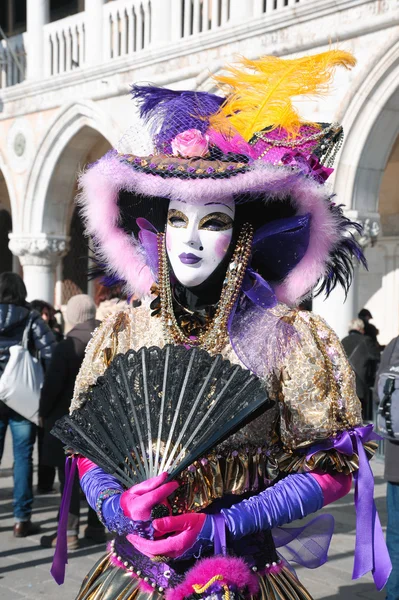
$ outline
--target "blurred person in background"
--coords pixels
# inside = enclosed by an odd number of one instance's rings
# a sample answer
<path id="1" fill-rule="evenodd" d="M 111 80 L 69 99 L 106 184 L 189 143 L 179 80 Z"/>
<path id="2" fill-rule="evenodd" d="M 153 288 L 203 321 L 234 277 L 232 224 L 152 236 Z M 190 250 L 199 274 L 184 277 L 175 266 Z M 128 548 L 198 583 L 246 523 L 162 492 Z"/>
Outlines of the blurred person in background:
<path id="1" fill-rule="evenodd" d="M 50 432 L 55 422 L 63 416 L 68 414 L 71 400 L 73 396 L 75 380 L 83 360 L 86 347 L 91 338 L 91 334 L 101 323 L 95 319 L 96 307 L 92 299 L 87 294 L 78 294 L 69 300 L 66 310 L 66 318 L 68 325 L 72 327 L 64 339 L 56 347 L 43 385 L 40 402 L 39 415 L 44 431 L 42 458 L 42 463 L 57 468 L 60 482 L 62 495 L 65 484 L 65 454 L 62 442 L 53 436 Z M 77 476 L 74 482 L 68 519 L 67 532 L 68 550 L 79 548 L 80 488 Z M 99 543 L 105 541 L 105 530 L 103 526 L 98 520 L 95 511 L 89 507 L 88 524 L 85 531 L 85 537 Z M 56 547 L 56 533 L 42 536 L 41 545 L 45 547 Z"/>
<path id="2" fill-rule="evenodd" d="M 348 335 L 341 341 L 350 363 L 355 373 L 356 379 L 356 393 L 362 405 L 362 413 L 363 419 L 368 420 L 371 418 L 372 412 L 371 387 L 369 377 L 370 369 L 370 365 L 379 361 L 380 357 L 380 353 L 369 337 L 364 335 L 364 322 L 359 318 L 350 321 Z"/>
<path id="3" fill-rule="evenodd" d="M 375 358 L 369 360 L 366 373 L 366 380 L 369 390 L 369 397 L 370 399 L 369 406 L 371 410 L 367 416 L 370 420 L 373 418 L 372 409 L 373 404 L 372 400 L 375 381 L 381 358 L 381 353 L 384 348 L 379 342 L 377 337 L 380 333 L 377 327 L 370 322 L 373 318 L 371 313 L 367 308 L 363 308 L 358 312 L 358 317 L 363 321 L 364 327 L 364 335 L 370 339 L 374 350 Z"/>
<path id="4" fill-rule="evenodd" d="M 63 329 L 62 324 L 57 321 L 56 315 L 60 314 L 61 316 L 61 311 L 56 311 L 54 307 L 50 304 L 42 300 L 34 300 L 30 302 L 31 308 L 39 313 L 44 321 L 45 321 L 53 332 L 57 342 L 61 341 L 63 338 Z"/>
<path id="5" fill-rule="evenodd" d="M 107 287 L 101 284 L 99 284 L 95 297 L 95 302 L 97 306 L 96 317 L 97 320 L 102 321 L 111 314 L 115 314 L 117 312 L 128 309 L 129 305 L 126 294 L 122 290 L 122 286 L 118 285 Z"/>
<path id="6" fill-rule="evenodd" d="M 28 348 L 31 353 L 35 353 L 41 360 L 44 370 L 49 364 L 56 339 L 48 326 L 36 311 L 32 311 L 26 301 L 27 291 L 24 283 L 20 276 L 14 273 L 7 272 L 0 275 L 0 377 L 2 376 L 10 357 L 10 347 L 21 344 L 24 332 L 31 316 L 32 320 L 28 340 Z M 39 527 L 31 522 L 33 499 L 32 479 L 33 473 L 33 462 L 32 457 L 34 444 L 36 436 L 36 425 L 10 408 L 0 398 L 0 463 L 3 454 L 6 431 L 10 425 L 13 444 L 14 465 L 13 469 L 14 481 L 13 501 L 15 522 L 14 529 L 14 537 L 25 537 L 38 531 Z"/>
<path id="7" fill-rule="evenodd" d="M 380 332 L 376 326 L 370 322 L 373 318 L 370 311 L 366 308 L 362 308 L 358 314 L 358 318 L 362 320 L 364 325 L 364 335 L 368 336 L 380 351 L 383 349 L 379 343 L 377 337 Z"/>
<path id="8" fill-rule="evenodd" d="M 44 433 L 43 428 L 38 427 L 37 438 L 38 443 L 37 447 L 38 455 L 38 475 L 37 492 L 40 494 L 48 494 L 54 492 L 55 468 L 51 466 L 42 464 L 42 457 L 43 437 Z M 50 303 L 37 299 L 30 302 L 31 308 L 39 313 L 44 321 L 45 321 L 52 331 L 57 342 L 61 341 L 63 338 L 63 331 L 62 327 L 58 322 L 55 315 L 57 311 L 55 309 Z"/>

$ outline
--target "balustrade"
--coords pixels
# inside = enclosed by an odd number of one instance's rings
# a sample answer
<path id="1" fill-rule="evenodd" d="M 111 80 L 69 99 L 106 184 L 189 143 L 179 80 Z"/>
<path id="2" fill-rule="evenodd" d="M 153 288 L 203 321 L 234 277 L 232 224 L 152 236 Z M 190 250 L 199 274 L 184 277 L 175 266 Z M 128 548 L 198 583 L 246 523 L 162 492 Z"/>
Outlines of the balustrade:
<path id="1" fill-rule="evenodd" d="M 119 0 L 105 3 L 100 11 L 100 25 L 98 35 L 103 42 L 99 53 L 96 44 L 92 45 L 97 29 L 88 31 L 88 14 L 83 12 L 43 25 L 44 47 L 44 76 L 48 77 L 66 73 L 76 69 L 134 54 L 156 46 L 165 45 L 184 39 L 193 38 L 239 23 L 243 20 L 265 16 L 269 16 L 308 2 L 316 4 L 314 0 L 170 0 L 167 4 L 165 0 Z M 0 89 L 25 80 L 26 63 L 25 33 L 0 42 Z M 249 3 L 242 5 L 244 1 Z"/>
<path id="2" fill-rule="evenodd" d="M 286 8 L 292 7 L 300 3 L 304 4 L 303 3 L 310 0 L 255 0 L 254 7 L 254 16 L 265 14 L 275 13 Z"/>
<path id="3" fill-rule="evenodd" d="M 180 34 L 179 37 L 184 38 L 214 30 L 228 23 L 230 16 L 230 4 L 231 0 L 183 0 L 174 5 L 176 17 L 181 24 Z"/>
<path id="4" fill-rule="evenodd" d="M 151 42 L 151 1 L 129 0 L 120 0 L 117 2 L 111 2 L 104 5 L 104 36 L 105 60 L 107 60 L 131 54 L 148 48 Z"/>
<path id="5" fill-rule="evenodd" d="M 45 25 L 43 29 L 45 42 L 44 48 L 45 62 L 45 76 L 51 76 L 70 72 L 74 69 L 84 67 L 86 58 L 85 45 L 85 13 L 83 12 L 65 18 Z"/>
<path id="6" fill-rule="evenodd" d="M 26 69 L 25 34 L 20 34 L 4 40 L 0 40 L 0 88 L 8 87 L 20 83 L 25 79 Z"/>

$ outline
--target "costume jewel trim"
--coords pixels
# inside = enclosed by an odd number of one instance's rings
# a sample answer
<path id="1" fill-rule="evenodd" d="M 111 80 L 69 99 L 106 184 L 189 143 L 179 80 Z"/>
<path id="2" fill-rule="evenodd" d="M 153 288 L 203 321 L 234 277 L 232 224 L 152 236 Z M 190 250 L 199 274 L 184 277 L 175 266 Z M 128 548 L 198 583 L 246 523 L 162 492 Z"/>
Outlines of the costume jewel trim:
<path id="1" fill-rule="evenodd" d="M 110 554 L 117 566 L 136 578 L 140 579 L 161 593 L 164 592 L 166 585 L 159 585 L 159 581 L 157 584 L 157 578 L 147 574 L 148 570 L 145 566 L 144 562 L 142 568 L 119 554 L 118 554 L 114 538 L 111 542 L 109 548 Z M 167 566 L 162 573 L 163 577 L 167 582 L 172 576 L 172 570 Z M 178 578 L 176 583 L 180 582 Z"/>
<path id="2" fill-rule="evenodd" d="M 119 157 L 137 171 L 158 175 L 164 178 L 180 178 L 201 179 L 210 178 L 214 179 L 221 178 L 226 178 L 243 173 L 249 170 L 250 166 L 243 162 L 208 161 L 204 160 L 201 161 L 201 166 L 195 166 L 195 161 L 188 162 L 181 159 L 177 161 L 176 157 L 170 157 L 166 156 L 162 161 L 155 155 L 152 157 L 139 157 L 120 154 Z"/>
<path id="3" fill-rule="evenodd" d="M 121 494 L 123 492 L 110 488 L 109 488 L 101 492 L 96 502 L 96 511 L 99 521 L 110 531 L 122 535 L 133 533 L 142 537 L 149 537 L 153 535 L 154 531 L 151 520 L 146 521 L 138 520 L 133 520 L 125 515 L 121 507 L 119 509 L 112 518 L 108 518 L 105 521 L 102 512 L 102 505 L 105 500 L 113 496 Z"/>
<path id="4" fill-rule="evenodd" d="M 312 142 L 321 142 L 320 149 L 320 153 L 323 157 L 322 164 L 329 166 L 333 165 L 335 158 L 343 143 L 343 129 L 341 125 L 335 122 L 314 133 L 307 136 L 299 136 L 295 139 L 275 139 L 268 136 L 266 131 L 255 132 L 254 136 L 250 143 L 252 146 L 259 140 L 269 145 L 259 156 L 257 160 L 260 160 L 274 147 L 300 148 L 306 144 Z"/>
<path id="5" fill-rule="evenodd" d="M 228 335 L 227 328 L 228 319 L 238 298 L 250 257 L 254 231 L 252 225 L 246 223 L 243 227 L 240 234 L 231 260 L 227 269 L 219 302 L 214 316 L 197 338 L 192 338 L 185 335 L 178 323 L 174 313 L 172 292 L 170 282 L 169 268 L 165 244 L 165 236 L 162 232 L 158 234 L 159 277 L 159 286 L 161 306 L 161 315 L 164 338 L 166 342 L 193 347 L 201 347 L 209 352 L 216 353 L 220 352 L 226 344 Z"/>
<path id="6" fill-rule="evenodd" d="M 107 524 L 104 520 L 102 513 L 102 505 L 105 500 L 115 495 L 120 495 L 122 492 L 119 490 L 113 489 L 111 488 L 107 488 L 100 493 L 96 501 L 96 510 L 97 516 L 100 522 L 107 528 Z"/>

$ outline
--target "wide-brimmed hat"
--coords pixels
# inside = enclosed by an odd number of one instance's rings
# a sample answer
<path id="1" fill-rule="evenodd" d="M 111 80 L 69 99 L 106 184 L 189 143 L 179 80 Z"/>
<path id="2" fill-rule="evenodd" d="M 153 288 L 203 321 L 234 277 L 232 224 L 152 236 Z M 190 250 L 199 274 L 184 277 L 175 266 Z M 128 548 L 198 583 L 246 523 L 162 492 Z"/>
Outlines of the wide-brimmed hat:
<path id="1" fill-rule="evenodd" d="M 217 201 L 227 197 L 234 199 L 242 219 L 251 221 L 255 228 L 253 255 L 256 259 L 256 271 L 271 282 L 277 299 L 292 306 L 308 294 L 319 281 L 328 293 L 338 281 L 347 287 L 351 278 L 352 255 L 361 260 L 361 253 L 351 232 L 356 225 L 346 219 L 325 183 L 332 170 L 331 165 L 342 139 L 342 127 L 337 124 L 312 123 L 301 120 L 292 101 L 297 96 L 325 91 L 337 64 L 349 68 L 355 63 L 351 54 L 334 50 L 319 55 L 290 60 L 267 56 L 256 61 L 243 60 L 240 68 L 231 67 L 218 81 L 227 88 L 227 97 L 201 92 L 167 90 L 150 86 L 133 86 L 133 97 L 139 108 L 145 134 L 151 143 L 145 152 L 136 151 L 140 136 L 137 130 L 125 136 L 119 149 L 110 152 L 90 168 L 81 178 L 81 203 L 89 235 L 93 238 L 97 257 L 109 276 L 109 281 L 124 281 L 129 292 L 138 296 L 149 294 L 153 283 L 157 280 L 156 232 L 164 230 L 168 202 L 173 199 L 194 203 L 208 196 Z"/>

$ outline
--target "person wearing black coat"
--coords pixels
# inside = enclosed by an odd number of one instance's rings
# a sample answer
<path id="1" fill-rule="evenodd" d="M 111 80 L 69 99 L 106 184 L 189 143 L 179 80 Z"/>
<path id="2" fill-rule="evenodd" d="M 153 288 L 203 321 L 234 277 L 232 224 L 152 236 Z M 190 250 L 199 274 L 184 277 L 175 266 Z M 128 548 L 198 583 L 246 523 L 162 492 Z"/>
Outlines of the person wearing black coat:
<path id="1" fill-rule="evenodd" d="M 54 346 L 56 342 L 52 332 L 36 311 L 32 311 L 26 301 L 27 291 L 24 283 L 20 276 L 14 273 L 5 272 L 0 275 L 0 377 L 2 377 L 9 360 L 11 347 L 21 344 L 25 328 L 31 318 L 32 321 L 28 337 L 28 350 L 40 359 L 44 370 L 48 367 Z M 32 485 L 33 465 L 32 455 L 36 436 L 36 425 L 5 404 L 0 397 L 0 463 L 3 455 L 5 436 L 9 425 L 13 440 L 14 467 L 13 471 L 14 479 L 13 502 L 15 520 L 14 531 L 14 537 L 24 537 L 38 531 L 38 527 L 31 523 L 31 517 L 33 502 L 33 489 Z"/>
<path id="2" fill-rule="evenodd" d="M 62 495 L 65 483 L 65 454 L 62 442 L 50 433 L 56 421 L 68 413 L 71 400 L 73 396 L 75 381 L 84 357 L 86 347 L 91 338 L 92 331 L 101 323 L 95 319 L 96 307 L 92 299 L 86 294 L 80 294 L 71 298 L 67 305 L 66 315 L 68 323 L 73 326 L 65 338 L 56 346 L 42 389 L 39 410 L 39 417 L 44 430 L 43 442 L 41 459 L 43 464 L 56 467 L 58 471 Z M 80 510 L 80 492 L 78 480 L 76 477 L 72 494 L 70 511 L 68 517 L 68 549 L 74 549 L 78 547 L 79 520 Z M 105 540 L 104 528 L 99 522 L 94 511 L 89 509 L 88 525 L 84 535 L 97 541 Z M 41 537 L 41 544 L 46 547 L 54 547 L 56 543 L 56 534 Z"/>
<path id="3" fill-rule="evenodd" d="M 380 353 L 369 337 L 364 334 L 364 325 L 362 320 L 358 318 L 353 320 L 349 326 L 349 334 L 341 342 L 347 355 L 349 361 L 355 373 L 356 379 L 356 393 L 362 405 L 363 418 L 369 417 L 370 402 L 371 396 L 371 383 L 369 380 L 370 364 L 378 362 L 380 358 Z"/>
<path id="4" fill-rule="evenodd" d="M 39 427 L 37 432 L 38 466 L 37 475 L 38 479 L 37 490 L 39 494 L 45 494 L 52 493 L 56 473 L 55 468 L 47 465 L 43 465 L 41 459 L 42 455 L 43 433 L 44 435 L 43 428 Z M 38 299 L 30 301 L 31 308 L 37 311 L 48 325 L 52 331 L 57 342 L 59 342 L 64 339 L 63 331 L 63 327 L 57 320 L 55 315 L 61 311 L 56 311 L 54 307 L 49 303 Z"/>

